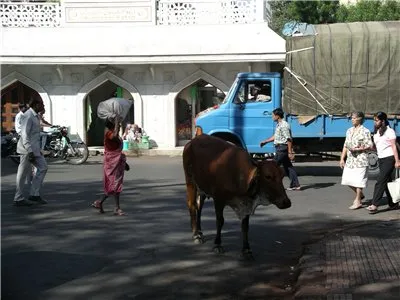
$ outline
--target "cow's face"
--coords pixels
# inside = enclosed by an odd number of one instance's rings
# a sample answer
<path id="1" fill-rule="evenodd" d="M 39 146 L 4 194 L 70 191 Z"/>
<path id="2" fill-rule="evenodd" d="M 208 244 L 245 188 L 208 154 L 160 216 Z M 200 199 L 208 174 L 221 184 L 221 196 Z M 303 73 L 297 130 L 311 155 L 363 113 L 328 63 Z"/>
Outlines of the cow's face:
<path id="1" fill-rule="evenodd" d="M 284 174 L 282 170 L 275 161 L 261 161 L 258 166 L 258 180 L 260 196 L 264 197 L 270 202 L 275 205 L 280 209 L 285 209 L 291 207 L 291 202 L 287 195 L 282 181 L 284 176 Z"/>

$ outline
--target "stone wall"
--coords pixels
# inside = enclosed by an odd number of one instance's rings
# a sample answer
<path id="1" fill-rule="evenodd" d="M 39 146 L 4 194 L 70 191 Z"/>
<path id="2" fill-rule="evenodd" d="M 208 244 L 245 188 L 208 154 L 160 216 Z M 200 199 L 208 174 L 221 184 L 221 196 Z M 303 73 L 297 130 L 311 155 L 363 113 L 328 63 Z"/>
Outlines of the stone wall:
<path id="1" fill-rule="evenodd" d="M 46 110 L 46 119 L 55 124 L 69 125 L 72 133 L 78 133 L 83 140 L 86 136 L 85 119 L 85 105 L 84 100 L 87 94 L 96 87 L 109 80 L 129 91 L 134 99 L 135 111 L 135 122 L 144 128 L 151 138 L 161 148 L 172 148 L 176 146 L 175 114 L 175 97 L 184 88 L 201 79 L 205 80 L 226 93 L 238 72 L 245 72 L 249 71 L 260 72 L 270 71 L 270 63 L 230 63 L 216 64 L 193 64 L 139 65 L 92 66 L 75 65 L 61 66 L 39 65 L 22 65 L 14 66 L 2 65 L 2 89 L 11 83 L 17 80 L 33 88 L 41 87 L 48 96 L 49 104 L 45 100 Z"/>

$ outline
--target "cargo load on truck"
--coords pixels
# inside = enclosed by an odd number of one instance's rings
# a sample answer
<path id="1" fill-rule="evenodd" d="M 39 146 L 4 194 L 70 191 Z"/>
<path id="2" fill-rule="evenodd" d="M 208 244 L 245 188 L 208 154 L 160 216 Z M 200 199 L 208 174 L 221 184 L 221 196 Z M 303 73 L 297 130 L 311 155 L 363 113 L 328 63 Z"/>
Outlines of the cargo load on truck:
<path id="1" fill-rule="evenodd" d="M 380 111 L 384 111 L 391 115 L 400 115 L 400 21 L 387 21 L 383 22 L 363 22 L 314 25 L 316 35 L 291 36 L 287 38 L 286 47 L 287 52 L 284 79 L 283 107 L 286 113 L 295 115 L 312 116 L 323 114 L 334 115 L 344 115 L 355 110 L 362 111 L 368 115 Z"/>

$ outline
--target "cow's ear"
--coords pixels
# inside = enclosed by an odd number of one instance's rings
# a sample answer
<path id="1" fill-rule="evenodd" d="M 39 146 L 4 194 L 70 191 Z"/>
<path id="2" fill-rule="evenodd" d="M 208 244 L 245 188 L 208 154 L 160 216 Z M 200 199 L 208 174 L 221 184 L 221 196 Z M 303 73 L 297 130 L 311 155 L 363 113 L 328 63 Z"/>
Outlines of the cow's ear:
<path id="1" fill-rule="evenodd" d="M 258 168 L 256 167 L 254 167 L 249 171 L 247 183 L 248 189 L 247 191 L 248 195 L 252 196 L 256 194 L 257 190 L 257 182 Z"/>

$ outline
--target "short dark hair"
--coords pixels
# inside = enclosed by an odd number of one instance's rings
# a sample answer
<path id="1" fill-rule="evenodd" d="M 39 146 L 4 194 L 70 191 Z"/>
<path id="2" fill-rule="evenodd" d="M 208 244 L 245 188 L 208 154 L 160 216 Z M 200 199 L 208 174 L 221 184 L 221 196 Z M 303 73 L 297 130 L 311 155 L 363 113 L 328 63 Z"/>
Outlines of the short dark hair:
<path id="1" fill-rule="evenodd" d="M 29 106 L 32 107 L 36 107 L 38 104 L 43 102 L 41 98 L 39 97 L 32 97 L 29 102 Z"/>
<path id="2" fill-rule="evenodd" d="M 24 103 L 20 103 L 19 105 L 19 109 L 21 110 L 27 107 L 28 106 Z"/>
<path id="3" fill-rule="evenodd" d="M 282 109 L 281 108 L 277 108 L 273 110 L 273 114 L 279 116 L 282 120 L 284 117 L 284 113 Z"/>

